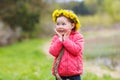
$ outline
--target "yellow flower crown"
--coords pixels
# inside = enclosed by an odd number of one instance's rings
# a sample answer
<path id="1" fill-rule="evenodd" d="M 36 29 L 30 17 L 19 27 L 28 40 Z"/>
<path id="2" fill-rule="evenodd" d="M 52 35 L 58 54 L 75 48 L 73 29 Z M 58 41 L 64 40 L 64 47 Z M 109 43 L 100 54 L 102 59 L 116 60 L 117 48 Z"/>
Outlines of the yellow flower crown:
<path id="1" fill-rule="evenodd" d="M 58 18 L 60 15 L 64 15 L 64 16 L 73 20 L 76 25 L 75 31 L 76 29 L 77 31 L 80 27 L 80 22 L 76 14 L 70 10 L 66 10 L 62 9 L 58 10 L 58 9 L 54 11 L 52 15 L 53 21 L 56 23 L 57 16 Z"/>

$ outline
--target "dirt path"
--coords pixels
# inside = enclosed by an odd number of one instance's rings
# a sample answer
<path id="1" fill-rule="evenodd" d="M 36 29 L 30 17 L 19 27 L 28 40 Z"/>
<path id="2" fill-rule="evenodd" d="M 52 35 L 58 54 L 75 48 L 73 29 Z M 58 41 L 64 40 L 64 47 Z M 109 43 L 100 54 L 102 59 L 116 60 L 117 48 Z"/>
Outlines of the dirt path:
<path id="1" fill-rule="evenodd" d="M 120 69 L 114 70 L 113 71 L 111 70 L 105 69 L 101 67 L 98 65 L 96 65 L 90 62 L 86 61 L 84 61 L 84 72 L 90 72 L 97 75 L 97 76 L 102 77 L 105 75 L 109 75 L 113 78 L 120 78 Z"/>
<path id="2" fill-rule="evenodd" d="M 49 52 L 50 42 L 49 41 L 45 43 L 42 47 L 43 52 L 44 52 L 48 59 L 49 58 L 53 58 L 52 54 L 51 56 Z"/>

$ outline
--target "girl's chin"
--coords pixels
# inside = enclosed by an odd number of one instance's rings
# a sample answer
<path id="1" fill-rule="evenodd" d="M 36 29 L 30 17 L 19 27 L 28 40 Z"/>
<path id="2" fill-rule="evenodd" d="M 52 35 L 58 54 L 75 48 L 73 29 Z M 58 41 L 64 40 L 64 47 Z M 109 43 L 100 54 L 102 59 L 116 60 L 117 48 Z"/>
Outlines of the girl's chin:
<path id="1" fill-rule="evenodd" d="M 60 32 L 61 35 L 64 36 L 65 32 Z"/>

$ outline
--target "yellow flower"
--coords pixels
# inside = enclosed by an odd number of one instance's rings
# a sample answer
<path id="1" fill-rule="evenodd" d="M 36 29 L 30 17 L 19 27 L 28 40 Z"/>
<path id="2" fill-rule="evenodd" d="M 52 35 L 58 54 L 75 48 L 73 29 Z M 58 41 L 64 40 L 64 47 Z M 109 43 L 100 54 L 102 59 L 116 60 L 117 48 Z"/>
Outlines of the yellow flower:
<path id="1" fill-rule="evenodd" d="M 76 29 L 77 31 L 80 27 L 80 24 L 78 23 L 76 23 Z"/>
<path id="2" fill-rule="evenodd" d="M 70 19 L 74 19 L 74 15 L 72 14 L 70 14 Z"/>
<path id="3" fill-rule="evenodd" d="M 56 18 L 57 16 L 59 11 L 57 10 L 55 10 L 52 15 L 53 21 L 56 22 Z"/>
<path id="4" fill-rule="evenodd" d="M 59 14 L 65 13 L 63 12 L 65 11 L 61 9 L 60 11 L 59 9 Z"/>
<path id="5" fill-rule="evenodd" d="M 81 26 L 80 22 L 77 18 L 76 20 L 77 21 L 76 26 L 77 31 Z"/>
<path id="6" fill-rule="evenodd" d="M 64 11 L 63 14 L 65 16 L 68 18 L 69 18 L 69 14 L 68 13 Z"/>
<path id="7" fill-rule="evenodd" d="M 60 12 L 57 10 L 55 10 L 52 15 L 54 17 L 55 17 L 57 12 Z"/>

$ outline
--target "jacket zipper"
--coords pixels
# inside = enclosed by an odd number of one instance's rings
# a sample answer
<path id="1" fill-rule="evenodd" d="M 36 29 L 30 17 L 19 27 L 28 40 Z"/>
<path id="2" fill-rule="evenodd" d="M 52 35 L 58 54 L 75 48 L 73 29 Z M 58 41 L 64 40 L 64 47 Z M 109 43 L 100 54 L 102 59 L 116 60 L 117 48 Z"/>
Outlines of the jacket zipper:
<path id="1" fill-rule="evenodd" d="M 80 71 L 80 63 L 79 65 L 78 56 L 77 58 L 77 62 L 78 66 L 77 71 Z"/>
<path id="2" fill-rule="evenodd" d="M 67 76 L 68 74 L 68 53 L 67 55 Z"/>

